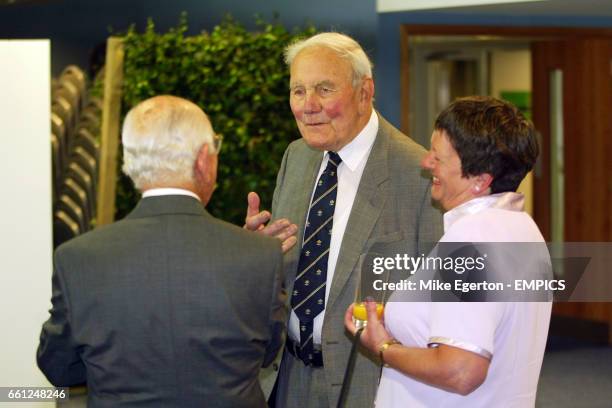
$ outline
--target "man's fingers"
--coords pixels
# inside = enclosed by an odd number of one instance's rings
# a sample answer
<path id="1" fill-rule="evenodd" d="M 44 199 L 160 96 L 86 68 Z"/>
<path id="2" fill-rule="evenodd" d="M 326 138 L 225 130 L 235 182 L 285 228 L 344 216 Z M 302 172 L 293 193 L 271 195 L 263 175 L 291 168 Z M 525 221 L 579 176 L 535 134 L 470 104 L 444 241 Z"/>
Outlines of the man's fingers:
<path id="1" fill-rule="evenodd" d="M 277 237 L 278 235 L 291 226 L 291 224 L 288 219 L 284 218 L 283 219 L 279 219 L 267 225 L 262 231 L 265 235 Z M 297 233 L 297 227 L 296 230 Z"/>
<path id="2" fill-rule="evenodd" d="M 291 249 L 297 242 L 296 234 L 298 229 L 296 224 L 291 224 L 288 219 L 279 219 L 269 224 L 262 229 L 258 231 L 268 236 L 274 237 L 281 240 L 283 253 L 284 253 Z"/>
<path id="3" fill-rule="evenodd" d="M 282 242 L 281 247 L 284 254 L 292 248 L 297 242 L 296 234 L 298 230 L 297 225 L 293 224 L 292 225 L 288 219 L 280 219 L 266 225 L 265 224 L 271 219 L 271 215 L 268 211 L 263 211 L 254 215 L 247 217 L 246 222 L 244 227 L 249 230 L 258 232 L 268 236 L 277 238 Z"/>
<path id="4" fill-rule="evenodd" d="M 282 241 L 282 249 L 283 253 L 288 252 L 292 247 L 296 245 L 297 241 L 297 236 L 296 236 L 298 228 L 296 224 L 290 224 L 277 233 L 275 236 Z"/>
<path id="5" fill-rule="evenodd" d="M 257 213 L 246 218 L 245 223 L 245 228 L 252 231 L 256 231 L 260 230 L 265 233 L 265 228 L 262 226 L 271 219 L 271 213 L 267 211 L 263 211 L 258 213 Z"/>
<path id="6" fill-rule="evenodd" d="M 263 229 L 266 222 L 268 222 L 272 215 L 267 211 L 259 211 L 260 201 L 258 194 L 254 192 L 250 192 L 247 196 L 247 211 L 245 219 L 245 223 L 244 228 L 253 231 L 259 231 Z"/>
<path id="7" fill-rule="evenodd" d="M 257 193 L 255 192 L 249 192 L 247 196 L 247 201 L 248 203 L 246 219 L 248 220 L 248 218 L 260 213 L 259 209 L 260 203 L 260 199 Z"/>
<path id="8" fill-rule="evenodd" d="M 295 224 L 283 224 L 286 225 L 286 226 L 277 231 L 274 235 L 274 236 L 282 241 L 284 241 L 291 237 L 296 235 L 298 230 L 297 225 Z"/>
<path id="9" fill-rule="evenodd" d="M 283 241 L 282 240 L 282 245 L 281 245 L 283 253 L 285 253 L 291 249 L 297 243 L 297 239 L 295 236 L 291 236 Z"/>

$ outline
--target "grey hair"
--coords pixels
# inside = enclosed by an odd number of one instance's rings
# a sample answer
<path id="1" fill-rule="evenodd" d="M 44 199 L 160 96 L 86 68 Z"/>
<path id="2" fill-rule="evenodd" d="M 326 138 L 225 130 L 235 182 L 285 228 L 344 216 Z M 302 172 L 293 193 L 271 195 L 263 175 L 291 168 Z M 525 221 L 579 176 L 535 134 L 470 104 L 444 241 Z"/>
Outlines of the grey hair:
<path id="1" fill-rule="evenodd" d="M 353 73 L 353 79 L 352 81 L 353 87 L 357 87 L 364 77 L 372 78 L 372 63 L 360 45 L 353 39 L 347 35 L 335 32 L 323 32 L 310 37 L 306 39 L 297 40 L 286 47 L 284 53 L 285 62 L 290 66 L 298 54 L 305 49 L 316 47 L 324 47 L 333 51 L 340 57 L 345 59 L 350 62 Z"/>
<path id="2" fill-rule="evenodd" d="M 209 152 L 214 153 L 213 128 L 205 113 L 195 104 L 185 99 L 168 95 L 162 95 L 145 100 L 130 110 L 124 120 L 122 131 L 123 153 L 123 172 L 132 179 L 137 189 L 149 188 L 159 186 L 182 186 L 194 184 L 194 164 L 200 150 L 204 144 L 209 144 Z"/>

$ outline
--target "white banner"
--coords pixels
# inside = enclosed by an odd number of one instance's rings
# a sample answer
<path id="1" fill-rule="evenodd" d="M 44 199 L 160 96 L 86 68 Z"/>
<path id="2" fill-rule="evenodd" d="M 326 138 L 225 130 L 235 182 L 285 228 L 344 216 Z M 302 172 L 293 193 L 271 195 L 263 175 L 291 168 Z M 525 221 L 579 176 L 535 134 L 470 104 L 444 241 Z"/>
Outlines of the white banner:
<path id="1" fill-rule="evenodd" d="M 50 306 L 52 262 L 52 204 L 51 181 L 50 109 L 50 40 L 0 40 L 0 171 L 0 286 L 0 325 L 2 332 L 0 339 L 0 387 L 48 386 L 49 384 L 36 366 L 35 355 L 42 323 L 47 319 Z M 36 406 L 40 403 L 32 403 L 27 406 Z M 22 402 L 14 406 L 24 406 Z"/>

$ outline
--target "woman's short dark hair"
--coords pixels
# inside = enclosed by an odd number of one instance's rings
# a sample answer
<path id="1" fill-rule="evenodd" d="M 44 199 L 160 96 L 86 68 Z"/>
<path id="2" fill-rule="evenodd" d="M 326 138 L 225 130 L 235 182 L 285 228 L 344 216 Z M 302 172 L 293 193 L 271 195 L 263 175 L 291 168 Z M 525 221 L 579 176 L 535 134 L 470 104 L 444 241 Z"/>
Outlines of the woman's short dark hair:
<path id="1" fill-rule="evenodd" d="M 472 96 L 454 100 L 437 118 L 434 126 L 435 130 L 444 131 L 453 147 L 457 152 L 461 162 L 463 177 L 476 176 L 488 172 L 493 178 L 491 189 L 491 194 L 516 190 L 524 177 L 533 167 L 539 153 L 539 149 L 533 124 L 512 104 L 492 97 Z"/>

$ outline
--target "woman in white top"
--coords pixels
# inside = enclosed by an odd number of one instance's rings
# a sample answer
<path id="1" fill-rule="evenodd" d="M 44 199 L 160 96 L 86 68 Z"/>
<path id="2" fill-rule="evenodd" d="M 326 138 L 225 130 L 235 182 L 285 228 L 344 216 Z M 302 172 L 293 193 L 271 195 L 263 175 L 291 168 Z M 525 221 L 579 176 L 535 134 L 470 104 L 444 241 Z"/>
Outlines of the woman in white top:
<path id="1" fill-rule="evenodd" d="M 376 318 L 374 302 L 367 302 L 368 324 L 361 337 L 362 344 L 385 363 L 376 399 L 376 407 L 533 407 L 549 325 L 551 304 L 542 302 L 483 303 L 479 302 L 402 302 L 395 292 L 387 303 L 383 321 Z M 447 211 L 444 216 L 445 233 L 440 242 L 545 242 L 533 220 L 523 210 L 523 197 L 515 192 L 521 181 L 534 165 L 538 154 L 538 147 L 532 124 L 511 104 L 490 97 L 470 97 L 457 100 L 438 116 L 432 137 L 431 149 L 421 163 L 433 175 L 431 196 Z M 350 333 L 355 333 L 351 306 L 347 311 L 345 323 Z M 551 263 L 546 251 L 546 264 Z M 513 273 L 513 267 L 509 267 L 507 273 Z"/>

